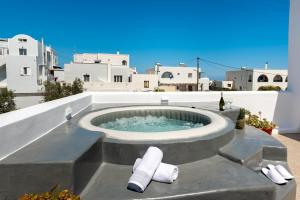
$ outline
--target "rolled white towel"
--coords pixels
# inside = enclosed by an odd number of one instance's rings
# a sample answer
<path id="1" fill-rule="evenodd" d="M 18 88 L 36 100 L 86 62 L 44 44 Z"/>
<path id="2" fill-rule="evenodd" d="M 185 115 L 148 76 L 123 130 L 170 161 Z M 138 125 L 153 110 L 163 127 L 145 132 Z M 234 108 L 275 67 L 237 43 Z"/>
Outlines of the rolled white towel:
<path id="1" fill-rule="evenodd" d="M 160 163 L 160 164 L 156 170 L 152 178 L 152 180 L 160 182 L 169 183 L 171 183 L 177 179 L 179 170 L 178 171 L 178 167 L 174 165 L 164 163 Z M 134 172 L 141 162 L 142 160 L 141 158 L 137 158 L 135 162 L 133 168 L 133 172 Z"/>
<path id="2" fill-rule="evenodd" d="M 127 187 L 127 189 L 132 190 L 138 192 L 144 192 L 147 186 L 150 182 L 156 170 L 160 164 L 162 160 L 163 156 L 163 152 L 158 148 L 152 146 L 148 148 L 141 161 L 130 178 Z"/>

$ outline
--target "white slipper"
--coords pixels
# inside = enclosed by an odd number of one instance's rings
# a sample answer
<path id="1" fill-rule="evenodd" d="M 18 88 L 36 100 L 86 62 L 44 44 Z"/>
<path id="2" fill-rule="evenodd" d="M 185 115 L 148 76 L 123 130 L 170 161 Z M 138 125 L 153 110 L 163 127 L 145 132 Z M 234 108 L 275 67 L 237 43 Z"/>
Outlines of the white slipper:
<path id="1" fill-rule="evenodd" d="M 284 184 L 288 182 L 289 181 L 287 181 L 280 175 L 278 171 L 274 169 L 270 169 L 270 170 L 266 168 L 262 168 L 262 173 L 266 175 L 271 181 L 277 184 Z"/>
<path id="2" fill-rule="evenodd" d="M 290 180 L 294 178 L 288 170 L 286 170 L 286 168 L 281 165 L 277 165 L 275 166 L 271 164 L 268 164 L 268 168 L 271 169 L 276 169 L 283 178 L 287 180 Z"/>

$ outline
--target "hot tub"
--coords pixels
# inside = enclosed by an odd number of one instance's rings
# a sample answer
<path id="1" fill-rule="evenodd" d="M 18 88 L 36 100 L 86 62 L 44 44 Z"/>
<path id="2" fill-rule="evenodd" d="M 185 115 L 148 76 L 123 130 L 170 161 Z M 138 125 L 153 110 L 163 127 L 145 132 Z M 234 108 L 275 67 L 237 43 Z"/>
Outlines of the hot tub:
<path id="1" fill-rule="evenodd" d="M 79 121 L 80 126 L 85 129 L 92 131 L 100 132 L 104 133 L 104 137 L 103 148 L 105 160 L 112 163 L 125 164 L 132 164 L 135 158 L 142 155 L 147 146 L 152 145 L 158 146 L 163 150 L 164 154 L 170 163 L 183 163 L 190 162 L 209 157 L 217 154 L 219 148 L 225 145 L 233 138 L 234 132 L 234 123 L 229 119 L 213 112 L 205 110 L 184 107 L 166 106 L 134 106 L 128 107 L 111 108 L 93 112 L 86 115 Z M 159 126 L 165 123 L 169 123 L 175 125 L 171 127 L 167 127 L 157 128 L 157 122 Z M 143 123 L 148 127 L 143 130 Z M 134 127 L 137 121 L 139 128 Z M 125 123 L 126 128 L 121 127 Z M 153 122 L 153 126 L 147 124 Z"/>
<path id="2" fill-rule="evenodd" d="M 138 106 L 134 107 L 126 107 L 106 109 L 88 114 L 80 120 L 80 126 L 89 130 L 98 131 L 105 133 L 106 137 L 116 139 L 133 141 L 134 140 L 162 140 L 185 139 L 210 135 L 229 128 L 233 125 L 228 120 L 221 116 L 212 112 L 208 111 L 183 107 L 161 106 Z M 168 131 L 168 126 L 162 127 L 162 131 L 155 125 L 159 124 L 159 120 L 164 121 L 167 123 L 177 123 L 182 125 L 175 126 L 175 128 L 171 127 L 170 129 L 179 129 Z M 137 129 L 140 129 L 144 122 L 147 129 L 142 131 Z M 123 122 L 128 130 L 124 130 L 121 126 Z M 134 123 L 139 121 L 138 120 L 144 121 L 140 123 Z M 153 122 L 153 128 L 151 131 L 151 124 Z M 116 129 L 111 125 L 116 124 Z M 135 124 L 139 126 L 135 129 Z M 146 123 L 148 119 L 149 123 Z"/>

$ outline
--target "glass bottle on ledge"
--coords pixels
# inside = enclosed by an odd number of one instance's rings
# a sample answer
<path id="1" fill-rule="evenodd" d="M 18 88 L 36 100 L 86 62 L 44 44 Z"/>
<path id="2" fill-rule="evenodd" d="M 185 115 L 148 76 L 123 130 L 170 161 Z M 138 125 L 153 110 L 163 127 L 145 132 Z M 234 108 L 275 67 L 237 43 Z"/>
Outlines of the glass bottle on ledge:
<path id="1" fill-rule="evenodd" d="M 221 92 L 221 97 L 219 103 L 219 109 L 220 111 L 224 111 L 225 102 L 223 98 L 223 92 Z"/>

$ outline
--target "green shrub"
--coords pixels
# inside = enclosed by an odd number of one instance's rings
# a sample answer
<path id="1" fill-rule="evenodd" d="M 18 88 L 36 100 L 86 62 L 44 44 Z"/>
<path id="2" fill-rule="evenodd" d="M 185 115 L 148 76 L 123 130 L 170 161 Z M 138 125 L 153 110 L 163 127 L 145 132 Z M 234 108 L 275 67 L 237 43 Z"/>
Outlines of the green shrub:
<path id="1" fill-rule="evenodd" d="M 52 82 L 48 81 L 44 83 L 45 89 L 45 93 L 44 100 L 45 102 L 50 101 L 61 98 L 73 95 L 78 94 L 83 92 L 83 84 L 81 80 L 77 78 L 73 81 L 73 84 L 65 84 L 65 82 L 62 86 L 59 82 Z"/>
<path id="2" fill-rule="evenodd" d="M 268 129 L 272 128 L 272 129 L 276 127 L 276 126 L 277 125 L 272 122 L 266 121 L 268 120 L 264 118 L 261 120 L 259 116 L 250 114 L 248 119 L 246 120 L 246 124 L 251 125 L 249 126 L 253 126 L 260 129 Z"/>
<path id="3" fill-rule="evenodd" d="M 77 78 L 73 81 L 72 88 L 72 94 L 75 95 L 75 94 L 82 93 L 83 91 L 83 82 L 78 78 Z"/>
<path id="4" fill-rule="evenodd" d="M 5 88 L 0 91 L 0 114 L 3 113 L 9 112 L 14 110 L 16 109 L 16 105 L 14 101 L 14 93 L 12 91 L 7 89 L 8 88 Z"/>
<path id="5" fill-rule="evenodd" d="M 156 88 L 155 87 L 154 92 L 165 92 L 165 90 L 160 88 Z"/>
<path id="6" fill-rule="evenodd" d="M 45 92 L 44 101 L 50 101 L 64 97 L 64 94 L 61 86 L 60 83 L 56 82 L 52 83 L 54 82 L 46 81 L 44 84 L 45 88 Z"/>
<path id="7" fill-rule="evenodd" d="M 258 91 L 281 91 L 282 89 L 278 86 L 273 86 L 269 85 L 271 86 L 260 86 L 258 89 Z"/>

